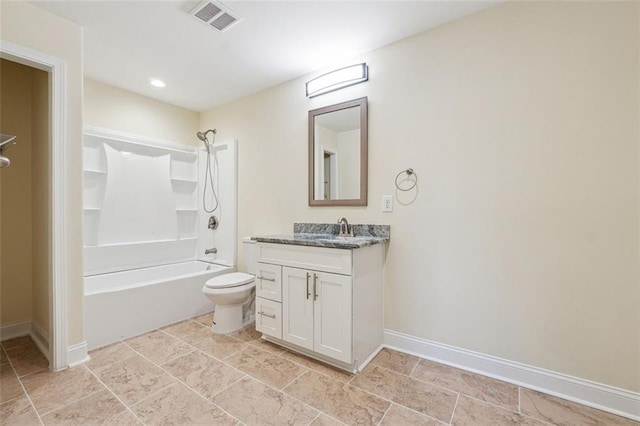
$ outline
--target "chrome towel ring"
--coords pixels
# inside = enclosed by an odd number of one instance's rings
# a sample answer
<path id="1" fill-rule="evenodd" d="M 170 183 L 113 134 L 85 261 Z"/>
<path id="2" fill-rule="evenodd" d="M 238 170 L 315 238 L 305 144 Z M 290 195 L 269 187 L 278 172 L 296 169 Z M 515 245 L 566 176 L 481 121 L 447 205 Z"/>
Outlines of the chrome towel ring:
<path id="1" fill-rule="evenodd" d="M 418 179 L 417 175 L 411 167 L 407 169 L 402 171 L 398 173 L 395 179 L 395 185 L 398 190 L 403 191 L 409 191 L 413 189 L 417 184 Z M 411 186 L 404 188 L 400 186 L 400 182 L 406 181 L 405 180 L 413 182 Z M 406 177 L 399 181 L 400 178 L 406 174 Z"/>

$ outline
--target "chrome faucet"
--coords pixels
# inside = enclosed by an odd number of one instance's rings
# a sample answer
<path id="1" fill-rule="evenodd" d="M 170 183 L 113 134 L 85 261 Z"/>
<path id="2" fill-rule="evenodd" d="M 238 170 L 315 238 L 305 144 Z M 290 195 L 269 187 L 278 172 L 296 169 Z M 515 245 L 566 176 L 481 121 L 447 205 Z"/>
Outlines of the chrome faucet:
<path id="1" fill-rule="evenodd" d="M 352 227 L 349 225 L 348 220 L 344 217 L 340 217 L 338 220 L 338 224 L 340 225 L 340 229 L 339 236 L 346 237 L 352 237 L 354 236 Z"/>
<path id="2" fill-rule="evenodd" d="M 205 251 L 205 255 L 212 254 L 216 254 L 217 252 L 217 248 L 213 248 L 209 249 L 206 249 Z"/>

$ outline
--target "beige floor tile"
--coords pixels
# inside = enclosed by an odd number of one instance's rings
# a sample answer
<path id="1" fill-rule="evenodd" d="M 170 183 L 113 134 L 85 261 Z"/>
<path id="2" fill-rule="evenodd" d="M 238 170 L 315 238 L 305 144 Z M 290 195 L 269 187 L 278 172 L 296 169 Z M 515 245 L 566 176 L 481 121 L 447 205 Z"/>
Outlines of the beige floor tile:
<path id="1" fill-rule="evenodd" d="M 137 402 L 146 397 L 150 394 L 176 382 L 176 380 L 163 370 L 138 355 L 137 355 L 118 362 L 115 362 L 96 372 L 98 376 L 127 406 Z"/>
<path id="2" fill-rule="evenodd" d="M 174 376 L 185 383 L 190 387 L 208 398 L 212 397 L 244 376 L 242 373 L 220 362 L 201 352 L 193 352 L 163 365 L 162 367 Z"/>
<path id="3" fill-rule="evenodd" d="M 276 426 L 285 425 L 307 425 L 315 418 L 318 412 L 294 399 L 251 378 L 247 377 L 232 386 L 214 397 L 213 402 L 220 407 L 247 425 L 272 425 Z"/>
<path id="4" fill-rule="evenodd" d="M 386 413 L 380 425 L 381 426 L 414 426 L 412 425 L 441 426 L 447 424 L 426 416 L 394 403 Z"/>
<path id="5" fill-rule="evenodd" d="M 267 341 L 261 338 L 262 339 L 258 339 L 252 340 L 248 342 L 250 345 L 255 346 L 261 349 L 274 354 L 281 354 L 285 352 L 285 349 L 282 347 L 273 343 Z"/>
<path id="6" fill-rule="evenodd" d="M 521 412 L 532 417 L 539 419 L 558 425 L 601 425 L 605 426 L 622 425 L 639 425 L 640 423 L 618 416 L 545 394 L 530 390 L 521 388 Z"/>
<path id="7" fill-rule="evenodd" d="M 89 352 L 90 360 L 85 365 L 91 370 L 95 371 L 105 367 L 115 362 L 121 361 L 132 356 L 136 356 L 138 354 L 127 345 L 121 342 L 118 342 Z"/>
<path id="8" fill-rule="evenodd" d="M 411 375 L 411 376 L 420 380 L 452 390 L 514 411 L 518 411 L 518 387 L 508 383 L 427 360 L 421 359 Z"/>
<path id="9" fill-rule="evenodd" d="M 5 350 L 19 347 L 23 347 L 28 346 L 37 347 L 35 343 L 30 336 L 22 336 L 2 341 L 1 345 Z"/>
<path id="10" fill-rule="evenodd" d="M 315 371 L 321 373 L 341 382 L 347 382 L 354 376 L 352 374 L 316 360 L 290 351 L 286 351 L 281 354 L 281 356 Z"/>
<path id="11" fill-rule="evenodd" d="M 263 334 L 255 329 L 255 322 L 249 325 L 234 333 L 230 334 L 230 336 L 242 341 L 249 342 L 255 340 L 260 339 Z"/>
<path id="12" fill-rule="evenodd" d="M 228 358 L 226 362 L 238 369 L 278 389 L 281 389 L 307 370 L 307 369 L 293 362 L 281 357 L 259 349 L 257 347 L 249 346 L 244 350 Z"/>
<path id="13" fill-rule="evenodd" d="M 24 426 L 39 425 L 41 424 L 37 414 L 26 396 L 25 396 L 6 402 L 0 404 L 0 425 L 15 425 Z"/>
<path id="14" fill-rule="evenodd" d="M 213 319 L 213 312 L 210 312 L 193 318 L 191 319 L 209 328 L 212 327 Z"/>
<path id="15" fill-rule="evenodd" d="M 532 418 L 471 398 L 461 395 L 454 414 L 452 425 L 486 426 L 501 425 L 543 426 L 546 424 Z"/>
<path id="16" fill-rule="evenodd" d="M 35 345 L 19 346 L 6 350 L 7 355 L 17 374 L 20 377 L 40 371 L 47 370 L 49 367 L 49 362 L 46 358 Z"/>
<path id="17" fill-rule="evenodd" d="M 8 401 L 19 397 L 24 394 L 24 392 L 17 376 L 9 364 L 4 364 L 0 369 L 0 403 Z"/>
<path id="18" fill-rule="evenodd" d="M 23 384 L 36 409 L 41 416 L 74 402 L 79 399 L 104 389 L 104 388 L 85 366 L 79 366 L 59 372 L 46 371 L 40 372 L 21 378 Z"/>
<path id="19" fill-rule="evenodd" d="M 402 374 L 409 375 L 420 359 L 420 358 L 414 356 L 391 350 L 387 348 L 383 348 L 371 362 L 371 364 L 378 365 Z"/>
<path id="20" fill-rule="evenodd" d="M 132 412 L 127 409 L 109 419 L 105 425 L 114 426 L 129 426 L 144 425 Z"/>
<path id="21" fill-rule="evenodd" d="M 337 420 L 322 413 L 320 413 L 313 421 L 310 425 L 311 426 L 344 426 L 344 423 L 341 422 Z"/>
<path id="22" fill-rule="evenodd" d="M 200 330 L 207 327 L 197 321 L 187 320 L 161 328 L 161 330 L 177 338 L 181 338 Z"/>
<path id="23" fill-rule="evenodd" d="M 350 383 L 355 386 L 434 418 L 447 423 L 450 421 L 454 409 L 458 394 L 420 381 L 399 373 L 374 365 L 370 365 L 353 379 Z"/>
<path id="24" fill-rule="evenodd" d="M 125 342 L 136 351 L 155 363 L 161 364 L 191 352 L 195 349 L 178 339 L 167 334 L 161 331 L 156 330 L 140 336 L 128 340 Z"/>
<path id="25" fill-rule="evenodd" d="M 114 424 L 114 418 L 127 410 L 125 406 L 114 397 L 107 389 L 99 392 L 45 415 L 42 419 L 45 425 L 52 424 L 77 425 L 95 425 Z M 137 424 L 134 418 L 132 423 L 128 424 Z"/>
<path id="26" fill-rule="evenodd" d="M 377 424 L 382 418 L 391 403 L 357 388 L 333 379 L 311 370 L 284 389 L 284 392 L 330 415 L 347 424 Z"/>
<path id="27" fill-rule="evenodd" d="M 212 333 L 209 329 L 203 329 L 205 330 L 198 331 L 183 338 L 185 342 L 201 350 L 202 351 L 222 360 L 240 351 L 245 348 L 247 344 L 229 336 Z"/>
<path id="28" fill-rule="evenodd" d="M 131 407 L 134 413 L 146 424 L 185 425 L 234 425 L 238 422 L 226 414 L 221 410 L 182 384 L 178 383 L 150 396 Z"/>

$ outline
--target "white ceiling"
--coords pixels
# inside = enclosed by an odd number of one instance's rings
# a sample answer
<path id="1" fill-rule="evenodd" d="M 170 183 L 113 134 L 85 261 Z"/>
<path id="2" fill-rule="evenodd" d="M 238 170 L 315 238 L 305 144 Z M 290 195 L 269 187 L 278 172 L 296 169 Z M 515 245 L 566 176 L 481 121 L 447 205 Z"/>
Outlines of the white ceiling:
<path id="1" fill-rule="evenodd" d="M 295 78 L 330 66 L 350 64 L 349 58 L 484 9 L 503 1 L 316 1 L 227 1 L 222 3 L 243 20 L 221 34 L 188 14 L 200 1 L 61 1 L 33 2 L 37 6 L 84 26 L 84 70 L 87 77 L 195 111 L 202 111 Z M 161 78 L 168 86 L 162 89 L 154 88 L 147 81 L 152 77 Z"/>

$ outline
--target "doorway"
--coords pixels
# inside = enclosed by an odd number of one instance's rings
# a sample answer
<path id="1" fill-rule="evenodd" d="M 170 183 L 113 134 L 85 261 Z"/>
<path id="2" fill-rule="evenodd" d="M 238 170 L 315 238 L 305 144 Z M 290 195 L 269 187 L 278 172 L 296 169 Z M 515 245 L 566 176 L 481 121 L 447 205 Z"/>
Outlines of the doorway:
<path id="1" fill-rule="evenodd" d="M 339 199 L 338 172 L 338 153 L 335 151 L 324 147 L 322 148 L 323 156 L 322 179 L 323 185 L 323 198 L 326 200 L 332 200 Z"/>
<path id="2" fill-rule="evenodd" d="M 51 234 L 49 191 L 50 184 L 49 89 L 49 74 L 45 71 L 5 59 L 0 59 L 0 131 L 5 141 L 1 148 L 4 167 L 0 168 L 0 293 L 2 297 L 0 304 L 0 328 L 3 340 L 29 334 L 44 356 L 50 360 L 51 312 L 50 292 L 51 293 L 50 249 L 46 236 Z"/>
<path id="3" fill-rule="evenodd" d="M 77 358 L 86 358 L 86 351 L 73 351 L 74 347 L 67 348 L 67 274 L 66 233 L 67 179 L 65 171 L 65 153 L 67 149 L 67 102 L 67 79 L 66 62 L 59 58 L 7 41 L 2 40 L 0 44 L 0 58 L 44 72 L 47 78 L 46 110 L 39 112 L 47 118 L 46 135 L 38 139 L 47 141 L 46 148 L 36 150 L 37 162 L 43 167 L 34 172 L 40 175 L 38 179 L 48 178 L 45 188 L 39 186 L 35 201 L 37 222 L 32 231 L 32 246 L 35 237 L 36 243 L 35 252 L 38 257 L 46 250 L 48 258 L 31 258 L 48 273 L 47 299 L 41 298 L 39 303 L 45 303 L 48 307 L 48 327 L 43 327 L 43 341 L 49 339 L 42 346 L 43 351 L 48 351 L 49 365 L 52 370 L 60 370 L 66 368 Z M 37 333 L 27 330 L 24 334 Z M 48 215 L 40 215 L 45 209 Z M 4 335 L 4 330 L 0 327 L 0 333 Z M 6 153 L 11 156 L 10 148 Z M 16 137 L 16 144 L 20 143 Z M 32 193 L 32 207 L 34 202 Z M 5 269 L 3 263 L 0 268 Z M 46 320 L 40 321 L 46 324 Z"/>

